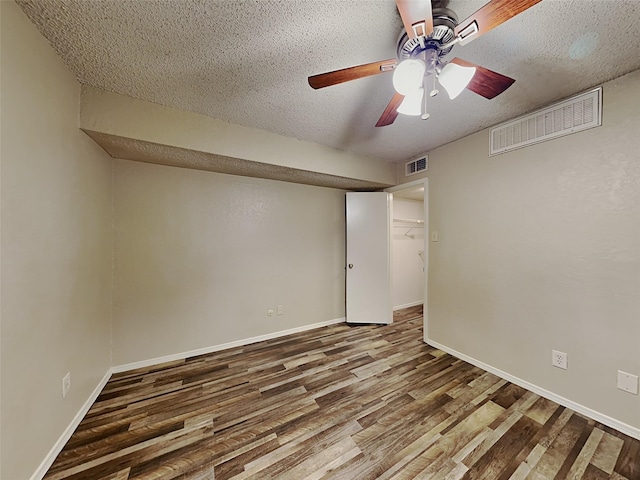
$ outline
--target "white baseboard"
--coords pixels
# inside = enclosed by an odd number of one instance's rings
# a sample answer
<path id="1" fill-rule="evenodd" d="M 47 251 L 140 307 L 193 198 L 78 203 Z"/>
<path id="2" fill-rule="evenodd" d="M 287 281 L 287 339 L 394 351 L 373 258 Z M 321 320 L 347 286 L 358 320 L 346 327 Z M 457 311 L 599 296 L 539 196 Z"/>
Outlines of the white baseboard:
<path id="1" fill-rule="evenodd" d="M 313 329 L 340 323 L 345 323 L 345 317 L 327 321 L 231 342 L 180 353 L 132 363 L 116 366 L 109 369 L 37 469 L 29 480 L 41 480 L 49 469 L 60 452 L 97 398 L 113 373 L 122 372 L 200 355 L 280 337 Z M 640 441 L 640 429 L 629 425 L 537 386 L 443 345 L 426 338 L 426 343 L 469 363 L 566 407 L 602 423 Z M 406 305 L 398 308 L 407 308 Z"/>
<path id="2" fill-rule="evenodd" d="M 188 358 L 215 352 L 222 350 L 255 343 L 309 330 L 340 323 L 344 323 L 347 320 L 344 317 L 294 328 L 230 342 L 179 353 L 169 355 L 125 364 L 112 367 L 111 372 L 118 373 L 159 364 Z"/>
<path id="3" fill-rule="evenodd" d="M 41 480 L 47 472 L 74 432 L 103 389 L 112 375 L 112 370 L 109 369 L 90 395 L 46 456 L 32 476 L 30 480 Z"/>
<path id="4" fill-rule="evenodd" d="M 468 363 L 487 371 L 512 383 L 522 387 L 548 399 L 619 431 L 629 436 L 640 440 L 640 429 L 627 424 L 556 394 L 489 365 L 483 362 L 452 349 L 430 339 L 425 339 L 426 343 Z"/>
<path id="5" fill-rule="evenodd" d="M 68 441 L 113 374 L 130 370 L 187 358 L 200 355 L 280 337 L 313 329 L 340 323 L 344 323 L 347 320 L 344 317 L 263 335 L 190 351 L 117 366 L 110 368 L 70 423 L 29 480 L 41 480 L 44 476 Z"/>
<path id="6" fill-rule="evenodd" d="M 421 300 L 419 301 L 413 302 L 393 307 L 393 311 L 396 311 L 402 309 L 420 305 L 423 305 L 423 300 Z"/>

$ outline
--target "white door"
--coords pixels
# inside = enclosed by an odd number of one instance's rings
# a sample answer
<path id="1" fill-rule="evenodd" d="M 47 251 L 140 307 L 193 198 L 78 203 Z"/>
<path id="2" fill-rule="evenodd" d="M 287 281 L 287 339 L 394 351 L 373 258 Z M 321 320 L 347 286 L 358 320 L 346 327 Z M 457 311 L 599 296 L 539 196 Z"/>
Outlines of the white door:
<path id="1" fill-rule="evenodd" d="M 391 238 L 392 194 L 384 192 L 347 192 L 346 197 L 346 311 L 346 320 L 350 323 L 365 323 L 388 324 L 392 323 L 393 313 L 391 294 Z"/>

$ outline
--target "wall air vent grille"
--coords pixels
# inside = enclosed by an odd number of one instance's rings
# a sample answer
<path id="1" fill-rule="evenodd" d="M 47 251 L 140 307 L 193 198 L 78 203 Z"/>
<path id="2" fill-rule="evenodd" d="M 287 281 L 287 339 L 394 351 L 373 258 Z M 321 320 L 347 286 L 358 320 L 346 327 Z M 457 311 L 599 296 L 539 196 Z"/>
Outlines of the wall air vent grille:
<path id="1" fill-rule="evenodd" d="M 412 161 L 405 163 L 405 176 L 409 176 L 424 171 L 428 169 L 428 156 L 424 156 Z"/>
<path id="2" fill-rule="evenodd" d="M 548 140 L 596 127 L 601 125 L 602 105 L 602 87 L 595 89 L 568 99 L 494 127 L 490 131 L 490 156 L 503 153 Z"/>

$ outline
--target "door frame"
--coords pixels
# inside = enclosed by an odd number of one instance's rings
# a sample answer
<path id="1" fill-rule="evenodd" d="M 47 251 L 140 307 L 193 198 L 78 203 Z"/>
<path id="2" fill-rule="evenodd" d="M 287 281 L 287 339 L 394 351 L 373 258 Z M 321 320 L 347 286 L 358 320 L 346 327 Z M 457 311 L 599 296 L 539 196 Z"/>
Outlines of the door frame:
<path id="1" fill-rule="evenodd" d="M 392 193 L 420 186 L 424 186 L 423 200 L 424 206 L 424 226 L 425 230 L 424 239 L 424 267 L 423 318 L 423 339 L 426 343 L 428 336 L 428 293 L 429 249 L 429 240 L 430 236 L 429 227 L 428 189 L 428 177 L 423 178 L 384 189 L 385 192 Z"/>

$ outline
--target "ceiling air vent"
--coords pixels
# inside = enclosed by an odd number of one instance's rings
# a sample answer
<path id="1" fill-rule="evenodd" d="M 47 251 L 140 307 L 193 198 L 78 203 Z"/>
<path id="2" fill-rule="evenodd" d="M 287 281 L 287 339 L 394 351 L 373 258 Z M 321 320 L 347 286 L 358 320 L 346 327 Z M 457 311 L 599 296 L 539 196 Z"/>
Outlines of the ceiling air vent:
<path id="1" fill-rule="evenodd" d="M 490 155 L 496 155 L 544 141 L 596 127 L 601 125 L 602 101 L 602 87 L 593 90 L 568 99 L 494 127 L 490 131 Z"/>
<path id="2" fill-rule="evenodd" d="M 426 155 L 410 162 L 405 163 L 405 176 L 409 176 L 424 171 L 428 169 L 428 156 Z"/>

